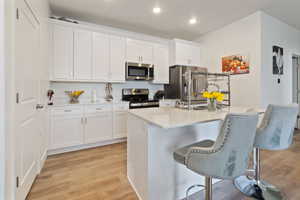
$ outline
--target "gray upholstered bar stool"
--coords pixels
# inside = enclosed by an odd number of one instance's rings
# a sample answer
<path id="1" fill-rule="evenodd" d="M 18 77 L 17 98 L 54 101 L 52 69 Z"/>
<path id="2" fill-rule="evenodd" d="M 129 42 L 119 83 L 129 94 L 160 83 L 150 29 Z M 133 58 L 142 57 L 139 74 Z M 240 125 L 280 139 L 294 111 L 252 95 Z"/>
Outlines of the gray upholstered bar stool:
<path id="1" fill-rule="evenodd" d="M 205 185 L 203 186 L 205 190 L 205 200 L 212 200 L 212 178 L 225 179 L 233 180 L 235 178 L 245 173 L 248 166 L 249 154 L 252 151 L 256 128 L 258 120 L 258 115 L 255 113 L 247 113 L 245 114 L 228 114 L 223 122 L 218 136 L 216 142 L 208 140 L 199 142 L 179 149 L 174 152 L 174 159 L 196 173 L 205 176 Z"/>
<path id="2" fill-rule="evenodd" d="M 289 148 L 292 143 L 294 130 L 299 109 L 298 104 L 291 104 L 293 105 L 283 106 L 269 105 L 266 111 L 262 121 L 257 131 L 255 140 L 254 145 L 254 156 L 253 160 L 254 166 L 254 178 L 247 176 L 242 176 L 235 179 L 234 182 L 235 186 L 243 193 L 248 196 L 256 198 L 260 200 L 277 200 L 284 199 L 284 197 L 278 188 L 260 179 L 260 149 L 269 150 L 283 150 Z"/>

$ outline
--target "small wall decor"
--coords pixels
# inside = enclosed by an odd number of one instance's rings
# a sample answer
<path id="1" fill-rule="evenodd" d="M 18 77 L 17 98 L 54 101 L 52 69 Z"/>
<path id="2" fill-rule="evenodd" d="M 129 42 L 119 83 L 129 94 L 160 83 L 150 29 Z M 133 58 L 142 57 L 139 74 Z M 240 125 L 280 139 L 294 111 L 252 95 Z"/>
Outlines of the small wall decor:
<path id="1" fill-rule="evenodd" d="M 250 66 L 249 61 L 249 57 L 250 56 L 237 54 L 238 55 L 227 56 L 222 58 L 222 72 L 225 73 L 230 73 L 231 75 L 238 74 L 246 74 L 250 73 Z"/>
<path id="2" fill-rule="evenodd" d="M 283 48 L 282 48 L 278 46 L 273 46 L 273 74 L 276 75 L 283 75 L 284 62 L 283 60 L 284 52 Z"/>

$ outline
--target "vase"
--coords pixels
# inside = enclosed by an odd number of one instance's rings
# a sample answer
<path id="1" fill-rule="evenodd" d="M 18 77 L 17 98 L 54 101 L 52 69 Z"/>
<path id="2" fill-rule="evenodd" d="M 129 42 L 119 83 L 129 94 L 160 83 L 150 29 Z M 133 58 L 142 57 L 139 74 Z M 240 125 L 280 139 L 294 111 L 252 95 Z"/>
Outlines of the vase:
<path id="1" fill-rule="evenodd" d="M 216 99 L 209 99 L 208 106 L 208 111 L 213 112 L 215 112 L 217 110 L 217 106 Z"/>
<path id="2" fill-rule="evenodd" d="M 78 104 L 79 102 L 79 98 L 78 100 L 79 96 L 71 96 L 70 99 L 69 103 L 72 104 Z"/>

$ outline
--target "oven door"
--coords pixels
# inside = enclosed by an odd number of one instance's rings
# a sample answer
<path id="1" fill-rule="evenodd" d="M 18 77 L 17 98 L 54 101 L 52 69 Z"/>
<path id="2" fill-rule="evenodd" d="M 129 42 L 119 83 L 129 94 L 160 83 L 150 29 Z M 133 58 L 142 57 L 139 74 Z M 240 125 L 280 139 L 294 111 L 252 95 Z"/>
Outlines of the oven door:
<path id="1" fill-rule="evenodd" d="M 152 65 L 145 64 L 133 63 L 127 62 L 126 65 L 126 80 L 153 80 L 154 71 Z"/>

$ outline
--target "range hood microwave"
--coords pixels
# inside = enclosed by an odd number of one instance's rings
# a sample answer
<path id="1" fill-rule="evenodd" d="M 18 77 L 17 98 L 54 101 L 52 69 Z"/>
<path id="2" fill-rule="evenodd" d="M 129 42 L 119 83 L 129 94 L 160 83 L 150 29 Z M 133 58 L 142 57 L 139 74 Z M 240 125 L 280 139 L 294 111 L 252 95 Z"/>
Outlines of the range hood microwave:
<path id="1" fill-rule="evenodd" d="M 153 80 L 154 78 L 154 66 L 151 64 L 145 64 L 129 62 L 126 62 L 126 80 L 144 80 L 148 81 L 149 80 Z"/>

